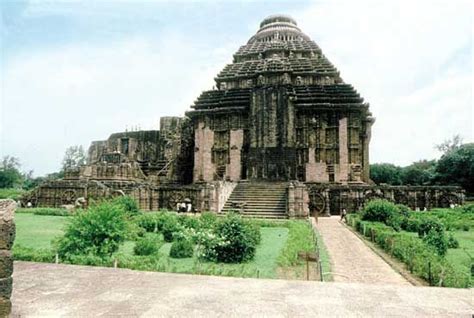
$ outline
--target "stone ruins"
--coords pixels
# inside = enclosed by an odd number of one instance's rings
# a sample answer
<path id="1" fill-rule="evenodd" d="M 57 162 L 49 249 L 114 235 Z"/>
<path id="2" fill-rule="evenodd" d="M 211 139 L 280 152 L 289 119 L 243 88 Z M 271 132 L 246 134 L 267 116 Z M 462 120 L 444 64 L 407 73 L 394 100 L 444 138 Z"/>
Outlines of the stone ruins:
<path id="1" fill-rule="evenodd" d="M 232 63 L 227 65 L 215 78 L 215 89 L 203 92 L 183 117 L 161 117 L 160 130 L 114 133 L 106 141 L 94 141 L 89 149 L 87 165 L 77 170 L 67 171 L 64 179 L 47 182 L 31 193 L 28 199 L 36 206 L 84 205 L 91 200 L 120 195 L 129 195 L 135 198 L 143 210 L 176 209 L 176 205 L 186 199 L 191 201 L 193 210 L 223 212 L 235 210 L 245 215 L 274 218 L 296 218 L 315 213 L 324 215 L 339 214 L 341 210 L 356 211 L 372 198 L 384 198 L 409 205 L 416 210 L 464 202 L 462 189 L 454 187 L 401 187 L 372 185 L 369 175 L 369 145 L 371 137 L 371 128 L 375 121 L 366 102 L 351 85 L 344 82 L 339 72 L 324 55 L 318 45 L 299 29 L 294 19 L 283 15 L 274 15 L 263 20 L 257 33 L 234 54 Z"/>

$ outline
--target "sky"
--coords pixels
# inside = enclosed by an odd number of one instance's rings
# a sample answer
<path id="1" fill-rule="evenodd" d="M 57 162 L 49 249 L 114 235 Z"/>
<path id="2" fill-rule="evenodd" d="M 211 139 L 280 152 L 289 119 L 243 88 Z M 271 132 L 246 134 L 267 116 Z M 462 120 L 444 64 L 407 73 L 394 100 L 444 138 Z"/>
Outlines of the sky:
<path id="1" fill-rule="evenodd" d="M 159 129 L 160 116 L 182 116 L 202 91 L 212 89 L 215 75 L 232 60 L 232 56 L 258 29 L 259 23 L 268 15 L 280 13 L 289 14 L 298 22 L 298 26 L 318 44 L 329 59 L 339 70 L 344 81 L 353 85 L 369 104 L 376 121 L 373 127 L 370 154 L 370 162 L 387 162 L 404 166 L 418 160 L 439 158 L 440 154 L 434 146 L 459 133 L 467 143 L 474 141 L 473 82 L 473 8 L 470 0 L 409 0 L 247 1 L 72 0 L 52 1 L 32 0 L 28 1 L 0 0 L 0 157 L 11 155 L 19 158 L 25 171 L 33 169 L 35 177 L 58 171 L 66 148 L 73 145 L 83 145 L 86 150 L 91 141 L 105 139 L 113 132 L 136 129 Z"/>

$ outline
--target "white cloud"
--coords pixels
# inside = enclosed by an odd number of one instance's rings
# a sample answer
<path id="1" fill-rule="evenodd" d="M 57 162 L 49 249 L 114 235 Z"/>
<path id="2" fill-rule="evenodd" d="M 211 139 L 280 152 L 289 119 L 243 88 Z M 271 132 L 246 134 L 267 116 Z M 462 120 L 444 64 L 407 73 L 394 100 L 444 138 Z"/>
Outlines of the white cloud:
<path id="1" fill-rule="evenodd" d="M 472 5 L 470 1 L 347 1 L 318 2 L 297 18 L 303 31 L 310 35 L 321 47 L 326 56 L 338 67 L 345 81 L 352 84 L 371 105 L 371 110 L 377 119 L 372 133 L 371 162 L 391 162 L 404 165 L 423 158 L 433 158 L 439 155 L 433 146 L 458 133 L 467 141 L 473 141 L 472 78 Z"/>
<path id="2" fill-rule="evenodd" d="M 105 139 L 111 133 L 138 126 L 144 129 L 158 129 L 160 116 L 182 116 L 202 90 L 209 89 L 213 86 L 213 77 L 225 63 L 232 51 L 225 48 L 201 50 L 194 41 L 179 34 L 166 34 L 158 39 L 131 39 L 101 47 L 89 47 L 85 45 L 74 45 L 47 50 L 37 53 L 18 56 L 8 64 L 2 77 L 4 91 L 1 147 L 10 154 L 21 158 L 25 169 L 35 168 L 37 175 L 57 170 L 66 147 L 77 144 L 87 147 L 92 140 Z"/>

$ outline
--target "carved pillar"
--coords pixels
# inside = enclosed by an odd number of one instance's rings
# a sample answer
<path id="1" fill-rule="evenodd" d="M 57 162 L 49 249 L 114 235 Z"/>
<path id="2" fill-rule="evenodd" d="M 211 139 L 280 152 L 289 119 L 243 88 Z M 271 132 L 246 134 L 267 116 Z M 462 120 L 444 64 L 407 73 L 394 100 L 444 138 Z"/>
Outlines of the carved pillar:
<path id="1" fill-rule="evenodd" d="M 203 181 L 209 182 L 214 180 L 215 168 L 212 162 L 212 147 L 214 143 L 214 133 L 209 127 L 205 125 L 205 119 L 201 118 L 198 122 L 197 128 L 195 131 L 195 146 L 194 169 L 193 178 L 194 182 Z"/>
<path id="2" fill-rule="evenodd" d="M 0 200 L 0 287 L 0 317 L 8 317 L 11 311 L 11 303 L 10 299 L 12 291 L 13 258 L 11 250 L 14 241 L 15 235 L 14 212 L 16 208 L 16 203 L 12 200 L 9 199 L 5 200 Z"/>
<path id="3" fill-rule="evenodd" d="M 230 158 L 230 162 L 227 169 L 227 177 L 232 181 L 239 181 L 240 179 L 242 166 L 241 157 L 241 153 L 243 144 L 244 132 L 242 128 L 238 130 L 230 130 L 230 149 L 229 154 Z"/>
<path id="4" fill-rule="evenodd" d="M 363 169 L 362 178 L 364 182 L 368 183 L 370 182 L 369 149 L 369 145 L 371 137 L 371 132 L 372 126 L 375 122 L 375 118 L 369 116 L 365 121 L 365 133 L 363 145 L 363 163 L 362 161 Z"/>
<path id="5" fill-rule="evenodd" d="M 348 140 L 348 119 L 349 118 L 345 117 L 339 120 L 339 132 L 338 130 L 339 138 L 339 181 L 346 184 L 349 179 L 349 169 L 348 165 L 349 163 Z"/>
<path id="6" fill-rule="evenodd" d="M 289 218 L 293 218 L 295 215 L 295 191 L 294 186 L 291 182 L 287 189 L 287 211 Z"/>

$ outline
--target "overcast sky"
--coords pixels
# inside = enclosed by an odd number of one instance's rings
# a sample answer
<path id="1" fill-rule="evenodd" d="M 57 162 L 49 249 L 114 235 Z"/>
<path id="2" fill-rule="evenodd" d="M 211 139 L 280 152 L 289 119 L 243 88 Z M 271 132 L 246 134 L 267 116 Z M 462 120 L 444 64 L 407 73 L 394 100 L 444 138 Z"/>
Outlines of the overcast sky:
<path id="1" fill-rule="evenodd" d="M 293 1 L 131 1 L 94 0 L 88 1 L 22 1 L 1 0 L 0 42 L 0 104 L 0 156 L 12 155 L 20 158 L 24 170 L 34 170 L 36 176 L 57 171 L 67 146 L 82 144 L 87 149 L 91 141 L 105 139 L 112 133 L 135 127 L 158 130 L 159 116 L 182 116 L 201 92 L 212 88 L 214 76 L 232 59 L 232 54 L 256 32 L 262 19 L 271 14 L 284 13 L 293 16 L 302 30 L 314 40 L 341 73 L 343 79 L 354 86 L 369 103 L 376 120 L 373 130 L 371 149 L 371 162 L 389 162 L 404 166 L 421 159 L 432 159 L 440 156 L 433 146 L 459 133 L 467 143 L 473 141 L 472 63 L 473 59 L 473 8 L 470 0 L 392 1 L 363 0 Z"/>

